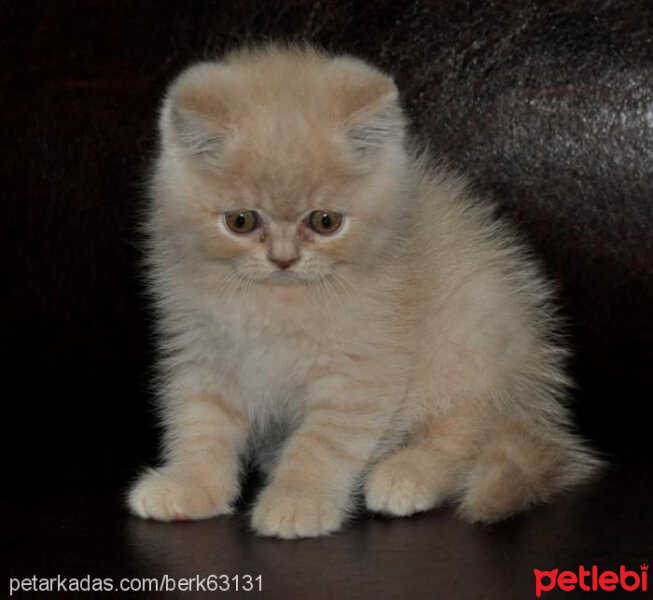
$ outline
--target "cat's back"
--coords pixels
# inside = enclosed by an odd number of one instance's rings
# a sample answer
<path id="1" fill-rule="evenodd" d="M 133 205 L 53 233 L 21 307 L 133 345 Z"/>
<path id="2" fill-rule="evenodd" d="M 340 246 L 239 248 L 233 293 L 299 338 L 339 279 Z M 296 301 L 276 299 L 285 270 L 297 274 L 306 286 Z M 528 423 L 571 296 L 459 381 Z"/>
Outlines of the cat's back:
<path id="1" fill-rule="evenodd" d="M 464 396 L 474 397 L 503 385 L 514 385 L 523 374 L 549 362 L 550 347 L 547 342 L 555 327 L 554 309 L 550 301 L 551 290 L 526 248 L 508 225 L 494 215 L 494 205 L 475 194 L 465 179 L 454 172 L 428 166 L 428 156 L 417 158 L 415 166 L 418 214 L 410 244 L 408 276 L 404 300 L 416 317 L 416 344 L 423 384 L 431 398 L 438 396 L 437 389 L 455 387 Z"/>

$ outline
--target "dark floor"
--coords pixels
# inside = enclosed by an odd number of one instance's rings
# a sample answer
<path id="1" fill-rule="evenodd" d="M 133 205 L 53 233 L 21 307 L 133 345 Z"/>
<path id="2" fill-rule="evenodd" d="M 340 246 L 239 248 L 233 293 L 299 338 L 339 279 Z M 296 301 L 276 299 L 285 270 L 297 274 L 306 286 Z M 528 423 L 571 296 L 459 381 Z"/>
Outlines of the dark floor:
<path id="1" fill-rule="evenodd" d="M 4 556 L 9 557 L 6 577 L 112 577 L 116 583 L 123 577 L 188 577 L 214 574 L 262 576 L 262 592 L 248 592 L 258 598 L 357 598 L 400 599 L 440 598 L 457 600 L 476 599 L 518 599 L 535 597 L 535 570 L 577 570 L 580 565 L 618 571 L 620 564 L 639 573 L 639 565 L 653 559 L 652 465 L 636 458 L 616 460 L 599 481 L 519 518 L 493 527 L 472 527 L 460 521 L 448 508 L 410 519 L 396 520 L 362 515 L 340 533 L 329 538 L 295 541 L 280 541 L 255 537 L 249 530 L 245 510 L 238 515 L 201 522 L 166 524 L 141 521 L 125 513 L 118 488 L 102 489 L 114 485 L 121 473 L 111 473 L 103 484 L 79 473 L 78 486 L 17 492 L 2 501 Z M 94 594 L 87 597 L 194 598 L 204 594 L 185 592 Z M 57 594 L 20 592 L 14 598 L 83 598 L 79 593 Z M 556 590 L 542 594 L 546 598 L 569 597 L 570 593 Z M 610 598 L 644 596 L 616 590 Z M 236 594 L 232 591 L 216 596 L 228 598 Z"/>
<path id="2" fill-rule="evenodd" d="M 646 435 L 647 416 L 619 410 L 610 422 L 601 417 L 615 397 L 609 390 L 586 389 L 576 408 L 596 406 L 594 411 L 576 410 L 584 431 L 596 440 L 592 444 L 606 452 L 610 464 L 595 482 L 508 522 L 490 527 L 471 526 L 458 519 L 449 507 L 410 519 L 394 520 L 363 514 L 333 537 L 312 540 L 280 541 L 256 537 L 249 529 L 246 511 L 256 492 L 257 482 L 250 481 L 238 515 L 201 522 L 167 524 L 140 521 L 125 512 L 121 495 L 141 464 L 155 460 L 157 432 L 153 413 L 142 408 L 148 400 L 144 370 L 114 370 L 114 377 L 104 379 L 89 370 L 85 378 L 64 370 L 44 372 L 36 379 L 17 369 L 8 373 L 23 382 L 23 394 L 11 419 L 12 426 L 4 438 L 9 450 L 0 502 L 0 571 L 4 571 L 0 598 L 9 597 L 9 577 L 112 577 L 117 586 L 120 578 L 262 575 L 262 592 L 248 593 L 259 598 L 418 600 L 425 597 L 447 600 L 522 600 L 535 597 L 535 570 L 578 570 L 580 565 L 618 571 L 620 564 L 639 573 L 639 565 L 653 560 L 653 463 Z M 12 597 L 29 599 L 74 598 L 197 598 L 204 594 L 171 591 L 164 593 L 71 593 L 20 592 Z M 544 593 L 542 598 L 575 597 L 584 592 L 556 591 Z M 613 591 L 609 598 L 647 597 L 641 593 Z M 212 596 L 230 599 L 234 590 Z M 634 397 L 636 390 L 623 388 L 623 393 Z M 595 592 L 592 597 L 602 598 L 606 592 Z"/>

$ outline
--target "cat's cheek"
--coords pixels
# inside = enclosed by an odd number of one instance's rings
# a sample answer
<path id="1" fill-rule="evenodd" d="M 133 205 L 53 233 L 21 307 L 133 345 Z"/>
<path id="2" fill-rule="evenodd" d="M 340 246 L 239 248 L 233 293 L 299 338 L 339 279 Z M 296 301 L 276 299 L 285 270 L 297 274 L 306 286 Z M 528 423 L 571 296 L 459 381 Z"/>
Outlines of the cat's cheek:
<path id="1" fill-rule="evenodd" d="M 252 527 L 259 535 L 289 539 L 307 537 L 316 537 L 329 534 L 341 528 L 345 516 L 345 511 L 329 498 L 311 495 L 304 492 L 272 485 L 262 493 L 252 515 Z"/>
<path id="2" fill-rule="evenodd" d="M 202 235 L 200 247 L 202 252 L 207 258 L 227 261 L 236 260 L 257 251 L 259 244 L 258 237 L 249 237 L 241 239 L 236 239 L 219 231 L 202 232 Z"/>

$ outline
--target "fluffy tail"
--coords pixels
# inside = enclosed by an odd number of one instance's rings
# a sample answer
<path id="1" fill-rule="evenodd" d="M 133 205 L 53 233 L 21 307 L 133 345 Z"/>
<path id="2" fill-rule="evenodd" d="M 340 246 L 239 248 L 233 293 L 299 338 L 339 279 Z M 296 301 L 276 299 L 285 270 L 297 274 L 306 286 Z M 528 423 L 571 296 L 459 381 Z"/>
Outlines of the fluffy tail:
<path id="1" fill-rule="evenodd" d="M 538 427 L 512 423 L 505 423 L 493 427 L 481 445 L 477 460 L 463 482 L 459 512 L 467 519 L 473 522 L 494 522 L 523 511 L 536 503 L 547 501 L 558 492 L 562 491 L 586 480 L 596 473 L 602 464 L 601 460 L 588 450 L 577 436 L 564 431 L 544 432 Z"/>

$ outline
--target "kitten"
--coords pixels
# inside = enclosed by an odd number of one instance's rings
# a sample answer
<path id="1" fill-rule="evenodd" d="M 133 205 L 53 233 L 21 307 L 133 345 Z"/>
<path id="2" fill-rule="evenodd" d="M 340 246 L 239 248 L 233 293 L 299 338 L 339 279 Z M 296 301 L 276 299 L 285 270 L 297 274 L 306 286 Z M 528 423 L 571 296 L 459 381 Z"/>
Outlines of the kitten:
<path id="1" fill-rule="evenodd" d="M 140 517 L 166 520 L 206 518 L 229 513 L 239 494 L 239 474 L 254 450 L 268 470 L 268 483 L 256 502 L 250 522 L 258 534 L 288 538 L 328 534 L 341 526 L 361 490 L 368 510 L 403 517 L 456 499 L 461 514 L 470 521 L 493 522 L 522 510 L 590 476 L 598 462 L 571 430 L 564 402 L 569 382 L 563 368 L 568 352 L 559 335 L 549 286 L 510 229 L 492 217 L 492 207 L 473 196 L 461 177 L 430 167 L 428 155 L 413 152 L 405 138 L 406 123 L 392 78 L 352 57 L 330 57 L 310 48 L 268 46 L 231 53 L 223 61 L 197 64 L 184 71 L 170 86 L 160 117 L 161 149 L 152 180 L 152 202 L 148 220 L 151 285 L 158 311 L 161 355 L 160 404 L 165 432 L 163 466 L 145 472 L 128 494 L 129 508 Z M 277 439 L 277 445 L 264 451 L 266 439 Z"/>

